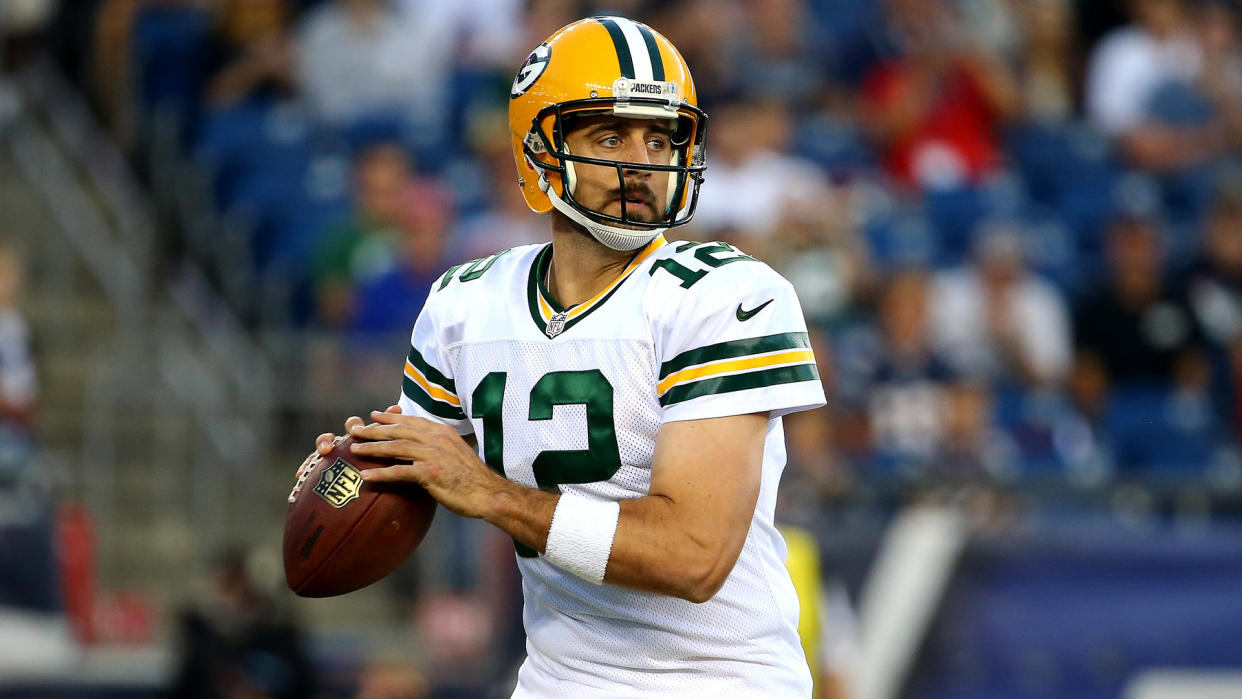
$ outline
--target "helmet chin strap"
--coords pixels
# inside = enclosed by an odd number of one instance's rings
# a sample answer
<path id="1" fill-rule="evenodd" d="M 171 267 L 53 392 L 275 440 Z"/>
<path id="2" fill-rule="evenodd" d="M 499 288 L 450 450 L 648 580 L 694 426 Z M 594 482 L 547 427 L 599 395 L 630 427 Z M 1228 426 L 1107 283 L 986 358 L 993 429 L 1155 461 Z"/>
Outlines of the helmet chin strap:
<path id="1" fill-rule="evenodd" d="M 538 182 L 540 189 L 547 194 L 553 207 L 576 223 L 582 226 L 600 243 L 611 249 L 619 251 L 633 251 L 646 245 L 658 236 L 663 230 L 663 226 L 649 230 L 633 230 L 607 225 L 593 220 L 558 196 L 550 185 L 545 172 L 541 171 Z"/>

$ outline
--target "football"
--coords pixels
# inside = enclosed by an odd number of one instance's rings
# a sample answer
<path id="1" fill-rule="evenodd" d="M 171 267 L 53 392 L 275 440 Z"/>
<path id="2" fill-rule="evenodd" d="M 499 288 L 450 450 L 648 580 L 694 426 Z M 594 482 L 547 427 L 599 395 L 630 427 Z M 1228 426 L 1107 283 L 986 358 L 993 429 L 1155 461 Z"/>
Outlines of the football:
<path id="1" fill-rule="evenodd" d="M 425 490 L 413 483 L 367 484 L 360 476 L 360 471 L 393 465 L 396 460 L 365 458 L 350 452 L 353 437 L 337 437 L 330 453 L 324 456 L 314 453 L 303 463 L 288 499 L 283 542 L 284 567 L 288 586 L 302 597 L 328 597 L 352 592 L 382 579 L 409 557 L 423 539 L 433 519 L 437 504 Z"/>

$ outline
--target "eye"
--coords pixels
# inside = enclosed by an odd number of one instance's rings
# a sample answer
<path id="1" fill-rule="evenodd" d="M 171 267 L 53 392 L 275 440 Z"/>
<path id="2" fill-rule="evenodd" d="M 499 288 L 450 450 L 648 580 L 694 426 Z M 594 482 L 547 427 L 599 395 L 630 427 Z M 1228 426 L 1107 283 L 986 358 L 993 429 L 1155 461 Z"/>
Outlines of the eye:
<path id="1" fill-rule="evenodd" d="M 621 143 L 619 136 L 615 135 L 609 135 L 603 137 L 598 141 L 600 145 L 611 148 L 619 147 Z"/>
<path id="2" fill-rule="evenodd" d="M 648 141 L 648 147 L 654 151 L 661 151 L 668 147 L 668 139 L 664 136 L 653 136 Z"/>

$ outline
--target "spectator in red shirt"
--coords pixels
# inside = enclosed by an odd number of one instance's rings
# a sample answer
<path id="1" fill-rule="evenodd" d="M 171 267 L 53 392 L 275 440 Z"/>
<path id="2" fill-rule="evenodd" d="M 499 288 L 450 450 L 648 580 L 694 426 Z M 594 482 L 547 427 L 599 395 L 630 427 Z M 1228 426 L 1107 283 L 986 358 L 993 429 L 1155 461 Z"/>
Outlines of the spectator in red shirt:
<path id="1" fill-rule="evenodd" d="M 958 22 L 942 0 L 888 0 L 887 9 L 891 33 L 902 52 L 898 57 L 879 63 L 863 78 L 862 97 L 863 123 L 880 149 L 885 168 L 898 183 L 923 189 L 947 189 L 978 182 L 995 169 L 999 161 L 998 125 L 1017 116 L 1019 97 L 1012 74 L 1002 62 L 968 45 Z"/>

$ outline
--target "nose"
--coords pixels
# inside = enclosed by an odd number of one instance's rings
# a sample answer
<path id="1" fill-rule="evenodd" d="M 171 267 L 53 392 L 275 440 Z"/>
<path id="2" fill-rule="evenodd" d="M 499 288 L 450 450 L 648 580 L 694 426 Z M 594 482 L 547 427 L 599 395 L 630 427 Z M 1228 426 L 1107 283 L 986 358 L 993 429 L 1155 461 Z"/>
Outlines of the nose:
<path id="1" fill-rule="evenodd" d="M 643 165 L 652 163 L 651 155 L 648 150 L 644 133 L 635 133 L 626 139 L 626 146 L 622 155 L 626 162 Z M 636 174 L 649 176 L 653 171 L 634 168 L 626 168 L 626 174 Z"/>

